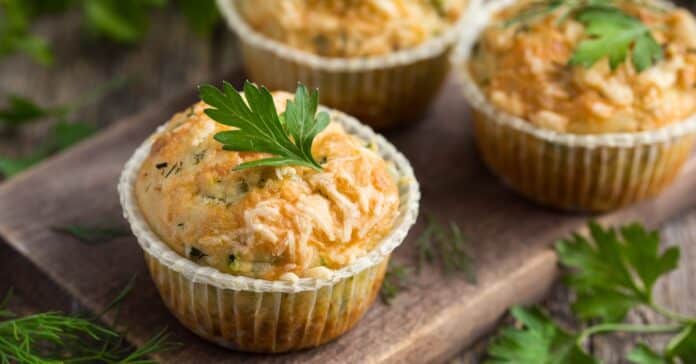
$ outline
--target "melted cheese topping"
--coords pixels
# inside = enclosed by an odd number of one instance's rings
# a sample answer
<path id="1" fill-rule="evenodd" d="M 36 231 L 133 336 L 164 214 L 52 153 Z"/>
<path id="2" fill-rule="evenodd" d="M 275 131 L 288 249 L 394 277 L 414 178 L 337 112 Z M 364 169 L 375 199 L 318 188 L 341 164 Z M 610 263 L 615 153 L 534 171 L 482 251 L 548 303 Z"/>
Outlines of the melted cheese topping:
<path id="1" fill-rule="evenodd" d="M 466 0 L 278 0 L 241 0 L 239 4 L 241 13 L 252 28 L 269 37 L 287 44 L 292 47 L 327 57 L 357 57 L 378 55 L 416 46 L 433 37 L 442 33 L 460 18 Z"/>
<path id="2" fill-rule="evenodd" d="M 268 156 L 260 153 L 224 151 L 212 135 L 230 128 L 216 123 L 204 114 L 205 103 L 198 103 L 185 112 L 175 115 L 162 132 L 156 136 L 149 156 L 142 165 L 136 184 L 136 196 L 143 214 L 154 231 L 174 250 L 197 263 L 214 267 L 224 272 L 260 278 L 294 280 L 300 277 L 324 277 L 370 251 L 391 229 L 399 207 L 398 190 L 385 161 L 362 141 L 346 133 L 340 125 L 333 122 L 315 138 L 312 152 L 316 159 L 325 162 L 323 171 L 318 172 L 305 167 L 287 166 L 275 168 L 261 167 L 237 171 L 233 170 L 238 164 Z M 283 110 L 289 94 L 275 92 L 276 109 Z"/>
<path id="3" fill-rule="evenodd" d="M 683 120 L 696 112 L 696 23 L 693 16 L 685 9 L 657 9 L 650 5 L 642 6 L 641 2 L 625 1 L 616 3 L 628 13 L 642 20 L 651 30 L 654 37 L 664 48 L 664 59 L 641 73 L 636 72 L 629 58 L 612 72 L 606 57 L 588 69 L 581 66 L 568 66 L 568 62 L 580 41 L 586 38 L 582 24 L 569 18 L 559 22 L 564 9 L 559 9 L 552 14 L 526 23 L 505 26 L 501 23 L 516 16 L 522 8 L 530 3 L 525 2 L 501 11 L 481 35 L 472 55 L 470 66 L 472 75 L 492 103 L 503 110 L 540 127 L 562 132 L 581 133 L 633 132 L 653 129 Z"/>

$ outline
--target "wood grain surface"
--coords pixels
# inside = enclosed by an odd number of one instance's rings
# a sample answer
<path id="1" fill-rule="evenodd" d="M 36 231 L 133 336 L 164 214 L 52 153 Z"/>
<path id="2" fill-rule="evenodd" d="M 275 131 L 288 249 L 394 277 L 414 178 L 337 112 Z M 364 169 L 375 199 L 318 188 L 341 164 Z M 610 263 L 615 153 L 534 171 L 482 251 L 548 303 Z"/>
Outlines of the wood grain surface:
<path id="1" fill-rule="evenodd" d="M 58 61 L 52 68 L 42 68 L 19 56 L 3 60 L 0 66 L 0 94 L 20 93 L 49 106 L 74 101 L 95 86 L 124 75 L 133 82 L 80 109 L 73 117 L 102 126 L 117 124 L 105 133 L 0 187 L 0 235 L 7 234 L 9 246 L 0 239 L 0 293 L 14 285 L 16 294 L 11 307 L 22 314 L 54 309 L 73 312 L 85 309 L 99 310 L 135 273 L 137 293 L 127 299 L 126 321 L 132 328 L 130 339 L 136 344 L 165 325 L 184 346 L 181 350 L 161 357 L 165 362 L 239 362 L 255 359 L 261 362 L 323 361 L 327 362 L 397 360 L 406 362 L 447 361 L 478 363 L 487 338 L 451 359 L 450 353 L 465 348 L 475 338 L 495 327 L 505 305 L 517 300 L 539 300 L 553 278 L 555 257 L 543 247 L 585 220 L 586 216 L 561 214 L 531 206 L 503 188 L 481 166 L 472 149 L 466 127 L 464 103 L 453 95 L 439 98 L 438 112 L 413 128 L 387 134 L 415 164 L 424 189 L 425 208 L 442 217 L 451 217 L 461 224 L 474 243 L 479 268 L 479 284 L 474 288 L 458 278 L 445 278 L 430 269 L 406 293 L 399 296 L 390 308 L 378 302 L 357 327 L 340 340 L 314 351 L 275 357 L 249 356 L 222 350 L 195 338 L 177 324 L 162 305 L 148 277 L 139 249 L 133 238 L 118 239 L 102 245 L 86 246 L 49 230 L 53 224 L 122 221 L 115 194 L 116 173 L 133 147 L 157 124 L 165 120 L 173 110 L 194 100 L 192 92 L 161 105 L 157 100 L 175 95 L 205 80 L 218 81 L 224 73 L 237 67 L 239 57 L 233 36 L 221 28 L 212 40 L 204 41 L 190 33 L 178 15 L 159 11 L 143 44 L 135 47 L 116 46 L 83 39 L 74 14 L 41 21 L 35 29 L 54 43 Z M 607 217 L 608 221 L 645 220 L 655 225 L 672 215 L 662 230 L 667 241 L 682 246 L 682 262 L 680 269 L 658 284 L 657 299 L 680 312 L 695 314 L 696 292 L 696 209 L 684 214 L 677 212 L 695 205 L 691 182 L 693 171 L 689 170 L 676 186 L 659 200 Z M 17 156 L 32 149 L 46 131 L 47 125 L 35 125 L 17 134 L 0 137 L 0 153 Z M 637 339 L 622 336 L 595 338 L 589 349 L 609 363 L 620 363 L 619 355 Z M 570 322 L 570 315 L 566 309 L 570 294 L 558 284 L 543 302 L 556 316 Z M 409 244 L 422 227 L 418 225 L 395 258 L 404 264 L 414 261 Z M 657 319 L 640 311 L 630 316 L 631 321 L 652 322 Z M 436 158 L 452 158 L 453 164 L 438 164 Z M 144 115 L 125 117 L 152 105 Z M 659 344 L 662 338 L 651 339 L 647 341 Z"/>
<path id="2" fill-rule="evenodd" d="M 99 245 L 86 245 L 53 231 L 51 227 L 64 224 L 121 221 L 115 186 L 121 167 L 136 146 L 173 113 L 196 101 L 195 92 L 187 92 L 120 122 L 114 127 L 0 186 L 0 234 L 42 272 L 89 309 L 99 311 L 134 274 L 138 274 L 136 288 L 123 310 L 123 321 L 130 329 L 129 339 L 137 345 L 164 326 L 170 327 L 177 340 L 186 344 L 180 350 L 162 355 L 161 360 L 180 363 L 209 362 L 234 362 L 252 358 L 259 362 L 282 362 L 309 363 L 369 361 L 374 362 L 443 361 L 492 327 L 509 305 L 537 300 L 545 293 L 555 277 L 555 255 L 546 248 L 555 239 L 582 226 L 588 216 L 560 212 L 536 206 L 520 198 L 497 181 L 478 160 L 469 129 L 468 112 L 455 85 L 449 82 L 426 119 L 410 128 L 385 134 L 411 161 L 422 186 L 424 210 L 455 221 L 470 238 L 477 264 L 478 283 L 474 286 L 461 277 L 445 277 L 436 269 L 425 269 L 405 292 L 399 295 L 390 307 L 377 302 L 355 329 L 337 341 L 313 350 L 278 356 L 247 355 L 223 350 L 196 338 L 180 326 L 163 306 L 146 272 L 141 253 L 133 237 L 123 238 Z M 654 225 L 696 203 L 696 195 L 685 193 L 696 186 L 696 170 L 689 166 L 677 184 L 659 199 L 598 218 L 609 223 L 641 218 Z M 413 241 L 422 228 L 420 222 L 396 253 L 396 260 L 408 264 L 414 263 Z M 241 76 L 231 77 L 239 83 Z"/>

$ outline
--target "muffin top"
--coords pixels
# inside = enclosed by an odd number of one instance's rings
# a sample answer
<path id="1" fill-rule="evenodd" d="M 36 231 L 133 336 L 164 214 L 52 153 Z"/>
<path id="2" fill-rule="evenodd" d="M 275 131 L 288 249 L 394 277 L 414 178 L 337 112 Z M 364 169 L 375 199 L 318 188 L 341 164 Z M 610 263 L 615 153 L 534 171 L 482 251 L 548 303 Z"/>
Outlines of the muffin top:
<path id="1" fill-rule="evenodd" d="M 416 46 L 442 33 L 456 22 L 462 14 L 466 0 L 287 0 L 283 1 L 271 0 L 242 0 L 239 4 L 241 14 L 250 26 L 260 33 L 298 49 L 327 57 L 360 57 L 380 55 Z"/>
<path id="2" fill-rule="evenodd" d="M 520 117 L 537 126 L 555 131 L 581 134 L 590 133 L 634 132 L 650 130 L 683 120 L 696 112 L 696 22 L 688 11 L 677 8 L 667 8 L 657 3 L 630 1 L 614 1 L 611 8 L 602 6 L 575 8 L 565 5 L 543 8 L 545 3 L 522 2 L 498 12 L 481 34 L 472 51 L 469 68 L 475 81 L 492 104 L 510 114 Z M 587 60 L 596 57 L 596 63 Z"/>
<path id="3" fill-rule="evenodd" d="M 135 186 L 135 193 L 141 211 L 154 232 L 175 251 L 199 264 L 211 266 L 224 272 L 258 278 L 293 280 L 298 277 L 329 278 L 333 270 L 343 267 L 370 251 L 392 228 L 399 206 L 398 189 L 386 163 L 366 142 L 346 133 L 340 124 L 333 121 L 313 140 L 312 153 L 322 165 L 322 170 L 294 166 L 272 167 L 258 167 L 235 170 L 241 163 L 268 157 L 266 153 L 227 151 L 213 137 L 215 133 L 233 128 L 215 122 L 203 112 L 209 106 L 201 102 L 175 115 L 155 137 L 149 156 L 142 164 Z M 282 110 L 292 95 L 285 93 L 272 93 L 277 110 Z"/>

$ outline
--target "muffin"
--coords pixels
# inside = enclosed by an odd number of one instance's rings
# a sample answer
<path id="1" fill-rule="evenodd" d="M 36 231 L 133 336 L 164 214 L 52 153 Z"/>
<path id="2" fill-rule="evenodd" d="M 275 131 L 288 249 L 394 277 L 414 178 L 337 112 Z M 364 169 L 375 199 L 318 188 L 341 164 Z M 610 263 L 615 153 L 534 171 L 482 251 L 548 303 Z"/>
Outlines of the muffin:
<path id="1" fill-rule="evenodd" d="M 696 108 L 696 22 L 688 11 L 660 2 L 615 1 L 608 5 L 569 5 L 551 6 L 554 2 L 501 1 L 487 8 L 470 39 L 463 41 L 455 57 L 464 93 L 472 107 L 474 129 L 479 149 L 486 164 L 508 184 L 526 196 L 543 204 L 570 210 L 599 211 L 615 209 L 657 194 L 672 182 L 693 146 Z M 634 33 L 628 42 L 611 39 L 610 22 L 618 24 L 616 29 L 632 29 Z"/>
<path id="2" fill-rule="evenodd" d="M 354 115 L 376 128 L 385 128 L 401 123 L 415 121 L 424 112 L 439 89 L 449 70 L 449 53 L 458 35 L 458 27 L 463 21 L 468 0 L 293 0 L 280 2 L 272 0 L 219 0 L 218 4 L 231 27 L 240 37 L 246 70 L 251 79 L 277 89 L 293 89 L 297 81 L 319 88 L 326 104 Z"/>
<path id="3" fill-rule="evenodd" d="M 282 352 L 315 346 L 336 338 L 355 324 L 371 304 L 380 288 L 391 251 L 402 242 L 417 213 L 418 187 L 408 162 L 389 143 L 349 116 L 329 109 L 330 124 L 312 141 L 311 152 L 321 165 L 321 170 L 296 165 L 262 166 L 240 169 L 242 164 L 269 157 L 267 153 L 225 150 L 215 135 L 235 128 L 215 122 L 206 114 L 207 104 L 200 102 L 177 114 L 142 145 L 126 165 L 119 186 L 124 212 L 143 250 L 152 276 L 167 307 L 184 325 L 204 338 L 237 350 L 260 352 Z M 275 110 L 283 110 L 292 94 L 277 92 L 272 94 Z"/>

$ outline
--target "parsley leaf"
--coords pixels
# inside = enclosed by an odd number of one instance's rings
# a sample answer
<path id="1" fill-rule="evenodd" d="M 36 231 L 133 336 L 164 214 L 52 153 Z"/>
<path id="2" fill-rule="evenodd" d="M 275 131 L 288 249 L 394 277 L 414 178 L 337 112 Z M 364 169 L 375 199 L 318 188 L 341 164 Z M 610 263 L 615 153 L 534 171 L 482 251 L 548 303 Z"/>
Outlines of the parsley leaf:
<path id="1" fill-rule="evenodd" d="M 696 323 L 692 323 L 687 326 L 676 336 L 668 343 L 666 350 L 666 355 L 673 363 L 675 358 L 680 358 L 682 363 L 692 363 L 696 362 Z"/>
<path id="2" fill-rule="evenodd" d="M 7 104 L 4 108 L 0 108 L 0 123 L 11 127 L 15 127 L 21 124 L 32 122 L 47 116 L 63 116 L 67 111 L 67 109 L 63 107 L 51 108 L 44 108 L 38 105 L 30 99 L 14 94 L 8 95 Z"/>
<path id="3" fill-rule="evenodd" d="M 317 114 L 318 100 L 318 91 L 314 90 L 309 95 L 304 85 L 298 85 L 294 100 L 288 101 L 282 122 L 275 108 L 273 97 L 265 87 L 259 88 L 246 80 L 244 87 L 244 98 L 227 82 L 223 82 L 222 91 L 211 85 L 200 86 L 200 98 L 213 108 L 205 109 L 206 114 L 218 122 L 238 129 L 220 132 L 213 137 L 227 150 L 258 152 L 271 154 L 276 156 L 239 164 L 236 170 L 260 166 L 299 165 L 318 170 L 322 169 L 311 153 L 311 147 L 314 139 L 318 133 L 329 125 L 329 116 L 325 111 Z"/>
<path id="4" fill-rule="evenodd" d="M 56 124 L 54 128 L 53 143 L 57 151 L 62 151 L 83 140 L 91 136 L 96 132 L 96 128 L 89 124 L 82 122 L 69 122 L 61 121 Z"/>
<path id="5" fill-rule="evenodd" d="M 566 283 L 577 292 L 577 298 L 573 306 L 576 313 L 584 319 L 597 318 L 610 322 L 622 321 L 629 310 L 639 304 L 652 305 L 652 289 L 655 282 L 660 276 L 676 268 L 679 257 L 679 249 L 675 247 L 668 248 L 663 254 L 659 253 L 659 235 L 656 231 L 649 232 L 637 223 L 620 228 L 620 234 L 614 229 L 605 229 L 593 222 L 589 224 L 592 242 L 577 234 L 571 238 L 560 242 L 555 246 L 562 264 L 575 269 L 567 276 Z"/>
<path id="6" fill-rule="evenodd" d="M 669 364 L 662 355 L 654 352 L 651 348 L 644 344 L 641 343 L 629 353 L 626 359 L 632 363 L 639 364 Z"/>
<path id="7" fill-rule="evenodd" d="M 130 231 L 128 229 L 120 227 L 99 226 L 83 225 L 69 225 L 65 226 L 52 227 L 54 231 L 72 236 L 73 237 L 84 243 L 93 245 L 106 242 L 121 237 L 130 235 Z"/>
<path id="8" fill-rule="evenodd" d="M 141 39 L 148 27 L 150 10 L 154 7 L 160 7 L 166 4 L 166 0 L 91 0 L 83 2 L 84 20 L 88 28 L 94 33 L 98 35 L 103 35 L 115 41 L 126 43 L 133 43 Z"/>
<path id="9" fill-rule="evenodd" d="M 407 282 L 411 273 L 410 269 L 393 261 L 390 261 L 388 267 L 380 292 L 380 297 L 385 304 L 390 305 L 392 300 L 394 299 L 399 292 L 407 286 Z"/>
<path id="10" fill-rule="evenodd" d="M 16 158 L 12 158 L 0 156 L 0 174 L 6 177 L 10 177 L 15 175 L 26 169 L 27 169 L 39 162 L 48 156 L 50 154 L 46 151 L 42 149 L 26 156 Z"/>
<path id="11" fill-rule="evenodd" d="M 638 19 L 627 14 L 618 8 L 604 5 L 590 5 L 577 10 L 575 18 L 585 26 L 585 32 L 592 38 L 581 41 L 577 47 L 569 62 L 572 65 L 580 65 L 588 68 L 604 57 L 608 57 L 611 69 L 616 69 L 627 57 L 628 53 L 633 45 L 632 61 L 636 70 L 640 72 L 648 68 L 663 57 L 662 49 L 650 32 L 649 28 Z"/>
<path id="12" fill-rule="evenodd" d="M 31 35 L 29 32 L 30 21 L 37 16 L 40 10 L 47 10 L 40 7 L 35 1 L 23 0 L 5 0 L 0 2 L 0 56 L 11 54 L 17 52 L 22 52 L 28 55 L 36 61 L 44 65 L 50 65 L 53 61 L 53 55 L 45 40 L 41 38 Z"/>
<path id="13" fill-rule="evenodd" d="M 566 363 L 581 364 L 594 364 L 599 362 L 587 354 L 576 344 L 578 336 L 564 330 L 557 325 L 540 309 L 535 307 L 527 309 L 520 307 L 513 307 L 510 311 L 512 315 L 522 326 L 521 328 L 509 327 L 503 329 L 499 335 L 488 348 L 489 360 L 485 363 L 492 364 L 560 364 Z"/>

